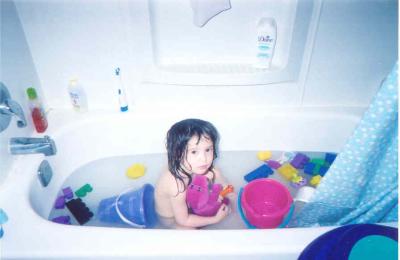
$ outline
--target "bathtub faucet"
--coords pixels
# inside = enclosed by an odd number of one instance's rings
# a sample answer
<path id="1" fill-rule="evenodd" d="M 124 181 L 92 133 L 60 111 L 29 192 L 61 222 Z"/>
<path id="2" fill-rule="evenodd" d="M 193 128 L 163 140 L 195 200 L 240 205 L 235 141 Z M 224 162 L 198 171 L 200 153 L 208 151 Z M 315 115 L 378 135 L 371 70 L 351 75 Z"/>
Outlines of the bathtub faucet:
<path id="1" fill-rule="evenodd" d="M 13 100 L 11 97 L 7 87 L 1 82 L 0 83 L 0 132 L 8 128 L 9 125 L 12 117 L 15 117 L 17 120 L 17 126 L 21 128 L 27 126 L 27 122 L 24 115 L 24 112 L 20 104 Z"/>
<path id="2" fill-rule="evenodd" d="M 54 140 L 53 140 L 47 135 L 42 138 L 29 138 L 21 137 L 11 138 L 9 144 L 9 149 L 10 153 L 15 155 L 20 154 L 27 154 L 42 153 L 47 156 L 55 155 L 57 151 Z"/>

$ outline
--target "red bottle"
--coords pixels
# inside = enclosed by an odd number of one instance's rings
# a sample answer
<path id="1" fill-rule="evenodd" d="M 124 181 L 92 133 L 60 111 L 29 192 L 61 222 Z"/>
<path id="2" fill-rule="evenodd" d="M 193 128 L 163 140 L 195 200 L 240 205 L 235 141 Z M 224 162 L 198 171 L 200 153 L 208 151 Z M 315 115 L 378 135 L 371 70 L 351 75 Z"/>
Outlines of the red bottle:
<path id="1" fill-rule="evenodd" d="M 47 119 L 44 110 L 40 101 L 38 98 L 36 91 L 34 88 L 29 88 L 27 89 L 27 93 L 29 100 L 29 105 L 31 112 L 32 119 L 36 130 L 38 133 L 42 133 L 47 129 L 48 125 Z"/>

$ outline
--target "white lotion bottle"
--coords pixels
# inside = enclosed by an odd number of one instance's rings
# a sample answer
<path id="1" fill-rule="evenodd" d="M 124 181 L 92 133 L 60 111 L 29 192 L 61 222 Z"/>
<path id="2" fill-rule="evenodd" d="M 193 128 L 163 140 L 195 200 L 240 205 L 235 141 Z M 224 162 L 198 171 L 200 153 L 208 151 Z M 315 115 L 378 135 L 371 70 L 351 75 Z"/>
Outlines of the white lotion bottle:
<path id="1" fill-rule="evenodd" d="M 68 92 L 70 97 L 71 103 L 75 111 L 81 112 L 85 112 L 88 108 L 87 103 L 87 99 L 86 94 L 82 86 L 79 84 L 78 79 L 74 78 L 69 81 L 68 88 Z"/>
<path id="2" fill-rule="evenodd" d="M 254 66 L 255 68 L 264 69 L 270 69 L 271 63 L 274 53 L 277 35 L 277 28 L 276 24 L 275 19 L 271 18 L 261 18 L 257 24 L 257 47 L 256 60 Z"/>

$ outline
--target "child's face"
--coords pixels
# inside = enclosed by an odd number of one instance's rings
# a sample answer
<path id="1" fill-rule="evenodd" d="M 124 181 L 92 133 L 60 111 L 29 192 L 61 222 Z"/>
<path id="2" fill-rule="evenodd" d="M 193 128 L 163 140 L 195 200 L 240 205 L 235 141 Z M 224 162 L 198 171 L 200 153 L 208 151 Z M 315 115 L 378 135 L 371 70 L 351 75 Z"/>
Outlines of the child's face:
<path id="1" fill-rule="evenodd" d="M 210 167 L 213 161 L 214 157 L 214 152 L 213 143 L 211 139 L 207 136 L 201 136 L 200 139 L 196 136 L 193 136 L 189 141 L 187 146 L 186 157 L 184 164 L 185 169 L 189 170 L 191 173 L 202 174 L 206 173 Z"/>

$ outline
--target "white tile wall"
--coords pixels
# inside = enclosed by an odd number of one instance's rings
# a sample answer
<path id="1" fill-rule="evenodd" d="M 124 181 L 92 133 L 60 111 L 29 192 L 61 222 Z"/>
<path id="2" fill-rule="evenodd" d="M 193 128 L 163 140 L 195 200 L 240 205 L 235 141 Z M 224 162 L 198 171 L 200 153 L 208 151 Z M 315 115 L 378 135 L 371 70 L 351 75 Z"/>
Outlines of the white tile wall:
<path id="1" fill-rule="evenodd" d="M 149 66 L 153 64 L 148 2 L 144 0 L 43 0 L 37 1 L 15 0 L 1 1 L 2 11 L 2 33 L 1 80 L 10 87 L 14 97 L 24 103 L 24 88 L 33 85 L 42 90 L 47 107 L 71 109 L 67 93 L 67 84 L 70 77 L 78 77 L 87 91 L 90 109 L 101 109 L 118 110 L 118 102 L 114 84 L 113 70 L 117 66 L 121 67 L 130 103 L 139 106 L 190 106 L 219 105 L 234 106 L 238 104 L 263 107 L 278 106 L 305 106 L 366 107 L 379 86 L 380 82 L 389 71 L 397 58 L 397 33 L 398 5 L 396 0 L 374 0 L 370 1 L 358 0 L 347 1 L 341 0 L 314 0 L 314 9 L 312 35 L 304 35 L 308 39 L 303 66 L 298 81 L 267 85 L 210 87 L 206 86 L 183 86 L 142 83 L 143 76 Z M 14 127 L 0 134 L 1 149 L 0 154 L 2 162 L 9 160 L 5 150 L 5 140 L 8 136 L 31 134 L 32 128 L 18 129 Z M 246 0 L 232 0 L 232 10 L 235 10 L 235 3 Z M 279 0 L 269 0 L 268 4 L 279 4 Z M 1 164 L 2 172 L 7 163 Z M 232 24 L 236 21 L 241 22 L 238 16 Z M 220 33 L 214 37 L 224 37 Z"/>
<path id="2" fill-rule="evenodd" d="M 24 34 L 20 21 L 18 17 L 14 3 L 11 1 L 0 1 L 1 20 L 0 25 L 1 36 L 0 59 L 0 80 L 6 85 L 9 90 L 10 94 L 13 99 L 21 104 L 26 112 L 25 115 L 28 121 L 28 126 L 25 128 L 18 128 L 16 125 L 16 120 L 12 119 L 8 128 L 0 133 L 0 184 L 1 184 L 10 168 L 12 158 L 8 153 L 8 141 L 10 137 L 17 136 L 30 136 L 33 131 L 32 124 L 28 113 L 25 89 L 32 86 L 36 87 L 39 93 L 42 93 L 39 79 L 35 70 L 32 59 Z"/>

